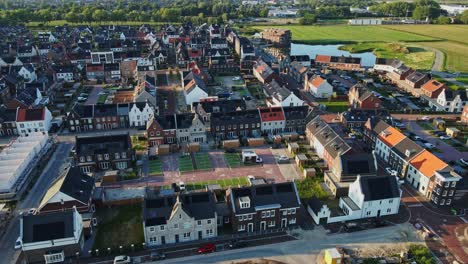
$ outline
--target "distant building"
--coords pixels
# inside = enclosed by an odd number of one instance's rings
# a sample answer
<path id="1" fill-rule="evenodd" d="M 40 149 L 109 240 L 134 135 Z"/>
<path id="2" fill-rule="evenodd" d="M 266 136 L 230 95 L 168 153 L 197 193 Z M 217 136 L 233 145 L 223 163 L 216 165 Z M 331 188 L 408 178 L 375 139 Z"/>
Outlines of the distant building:
<path id="1" fill-rule="evenodd" d="M 443 10 L 448 11 L 446 12 L 450 15 L 456 15 L 461 14 L 466 10 L 468 10 L 468 5 L 451 5 L 441 4 L 440 7 Z"/>
<path id="2" fill-rule="evenodd" d="M 291 43 L 291 39 L 292 35 L 290 30 L 286 29 L 280 29 L 271 28 L 267 29 L 264 29 L 261 34 L 262 38 L 269 41 L 274 45 L 280 47 L 289 47 Z"/>
<path id="3" fill-rule="evenodd" d="M 348 20 L 348 24 L 351 25 L 382 25 L 382 19 L 374 18 L 355 18 L 357 19 L 352 19 Z"/>

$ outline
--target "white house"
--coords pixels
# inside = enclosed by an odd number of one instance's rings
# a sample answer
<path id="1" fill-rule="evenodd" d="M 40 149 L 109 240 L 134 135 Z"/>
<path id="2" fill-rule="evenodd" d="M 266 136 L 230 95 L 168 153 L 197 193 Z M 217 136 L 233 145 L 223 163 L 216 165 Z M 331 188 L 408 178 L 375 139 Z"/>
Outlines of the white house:
<path id="1" fill-rule="evenodd" d="M 206 131 L 205 123 L 199 118 L 198 114 L 195 114 L 191 125 L 189 129 L 190 131 L 190 142 L 205 143 L 207 142 L 207 138 Z"/>
<path id="2" fill-rule="evenodd" d="M 18 109 L 16 119 L 19 135 L 26 136 L 32 133 L 37 132 L 43 132 L 47 133 L 51 127 L 52 115 L 50 111 L 49 111 L 47 107 L 31 109 Z"/>
<path id="3" fill-rule="evenodd" d="M 263 88 L 265 94 L 271 98 L 267 103 L 268 106 L 280 106 L 284 107 L 295 106 L 300 106 L 304 105 L 304 101 L 299 98 L 294 92 L 285 87 L 280 85 L 276 80 L 272 80 L 271 82 L 264 85 Z"/>
<path id="4" fill-rule="evenodd" d="M 409 166 L 407 174 L 406 181 L 422 194 L 426 195 L 428 191 L 428 188 L 431 177 L 433 177 L 436 171 L 441 171 L 450 167 L 443 161 L 428 151 L 424 150 L 418 155 L 409 162 Z"/>
<path id="5" fill-rule="evenodd" d="M 374 71 L 387 72 L 387 73 L 394 72 L 399 67 L 403 64 L 400 60 L 396 59 L 378 58 L 377 57 L 375 63 L 373 67 Z"/>
<path id="6" fill-rule="evenodd" d="M 76 253 L 80 253 L 84 245 L 83 227 L 82 218 L 75 208 L 74 210 L 61 212 L 55 212 L 47 214 L 33 215 L 25 215 L 20 218 L 20 239 L 22 243 L 21 247 L 26 259 L 31 263 L 62 263 L 71 258 L 76 258 Z"/>
<path id="7" fill-rule="evenodd" d="M 283 132 L 285 128 L 286 124 L 284 113 L 282 107 L 270 107 L 266 108 L 259 108 L 259 112 L 261 120 L 261 129 L 263 133 L 272 135 L 271 134 L 275 135 Z"/>
<path id="8" fill-rule="evenodd" d="M 319 98 L 329 98 L 333 93 L 333 86 L 327 82 L 327 80 L 319 76 L 312 76 L 305 84 L 305 90 L 309 91 L 314 97 Z"/>
<path id="9" fill-rule="evenodd" d="M 200 77 L 194 76 L 194 78 L 186 84 L 185 84 L 184 88 L 184 92 L 185 100 L 187 105 L 190 106 L 195 102 L 200 102 L 200 99 L 208 97 L 208 93 L 206 91 L 206 86 L 204 82 Z"/>
<path id="10" fill-rule="evenodd" d="M 394 147 L 404 139 L 406 138 L 406 136 L 394 128 L 390 126 L 389 126 L 385 129 L 378 135 L 376 140 L 375 151 L 378 156 L 387 162 L 389 161 L 391 150 Z"/>
<path id="11" fill-rule="evenodd" d="M 217 216 L 214 199 L 214 194 L 210 192 L 199 192 L 165 196 L 155 195 L 155 197 L 147 197 L 145 200 L 144 220 L 143 224 L 144 230 L 145 243 L 150 247 L 167 244 L 172 244 L 182 242 L 212 238 L 217 236 Z"/>
<path id="12" fill-rule="evenodd" d="M 468 99 L 468 95 L 467 97 L 468 90 L 459 90 L 455 91 L 450 89 L 444 89 L 437 97 L 436 103 L 429 101 L 430 106 L 434 108 L 439 111 L 454 112 L 462 112 L 464 106 L 467 105 Z"/>
<path id="13" fill-rule="evenodd" d="M 56 42 L 57 40 L 57 39 L 50 31 L 48 32 L 38 32 L 38 36 L 39 42 L 50 42 L 48 43 Z"/>
<path id="14" fill-rule="evenodd" d="M 129 109 L 129 119 L 130 127 L 142 127 L 142 126 L 146 127 L 147 122 L 151 119 L 152 116 L 154 116 L 154 111 L 152 107 L 146 102 L 142 103 L 131 103 Z"/>
<path id="15" fill-rule="evenodd" d="M 397 178 L 392 176 L 358 176 L 354 182 L 350 184 L 349 189 L 348 196 L 339 198 L 339 206 L 341 210 L 340 214 L 333 215 L 332 210 L 327 206 L 322 204 L 316 200 L 312 200 L 308 205 L 307 210 L 317 224 L 323 224 L 375 217 L 397 214 L 399 209 L 402 191 L 401 190 Z"/>
<path id="16" fill-rule="evenodd" d="M 18 72 L 18 76 L 19 74 L 25 81 L 29 83 L 33 82 L 37 80 L 37 76 L 33 65 L 31 64 L 25 64 L 27 65 L 23 65 Z"/>
<path id="17" fill-rule="evenodd" d="M 60 81 L 73 82 L 74 80 L 74 78 L 73 67 L 69 66 L 71 67 L 59 67 L 55 68 L 56 75 L 56 79 Z"/>

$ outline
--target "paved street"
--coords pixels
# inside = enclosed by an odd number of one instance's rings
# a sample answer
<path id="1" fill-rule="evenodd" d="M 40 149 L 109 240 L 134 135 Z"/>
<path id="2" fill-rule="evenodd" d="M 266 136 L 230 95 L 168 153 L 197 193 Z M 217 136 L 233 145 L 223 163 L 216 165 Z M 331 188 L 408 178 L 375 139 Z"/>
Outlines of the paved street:
<path id="1" fill-rule="evenodd" d="M 0 240 L 0 263 L 14 263 L 19 254 L 19 251 L 15 251 L 13 246 L 19 234 L 19 212 L 27 211 L 31 208 L 37 207 L 41 199 L 47 190 L 52 181 L 58 177 L 64 169 L 66 165 L 66 160 L 73 144 L 69 143 L 59 143 L 48 164 L 41 174 L 33 188 L 29 192 L 24 200 L 20 201 L 17 205 L 17 208 L 14 213 L 14 217 L 11 222 L 6 233 Z"/>
<path id="2" fill-rule="evenodd" d="M 381 228 L 377 230 L 367 230 L 353 233 L 333 234 L 329 234 L 321 227 L 315 229 L 311 231 L 301 231 L 297 234 L 299 239 L 294 241 L 285 242 L 280 244 L 262 246 L 219 252 L 205 255 L 193 256 L 175 259 L 171 259 L 157 262 L 160 263 L 230 263 L 235 260 L 237 261 L 251 259 L 257 259 L 262 258 L 275 260 L 290 264 L 298 263 L 318 263 L 318 257 L 321 250 L 332 247 L 352 246 L 360 248 L 379 247 L 391 243 L 392 246 L 397 246 L 397 243 L 405 243 L 407 242 L 418 243 L 422 241 L 415 235 L 413 226 L 407 224 L 403 224 Z"/>

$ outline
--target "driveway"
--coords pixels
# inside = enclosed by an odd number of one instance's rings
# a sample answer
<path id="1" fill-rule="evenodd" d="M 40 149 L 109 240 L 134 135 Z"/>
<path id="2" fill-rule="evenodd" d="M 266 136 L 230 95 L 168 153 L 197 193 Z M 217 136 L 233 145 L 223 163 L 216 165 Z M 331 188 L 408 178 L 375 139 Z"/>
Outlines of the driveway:
<path id="1" fill-rule="evenodd" d="M 433 153 L 438 156 L 446 162 L 459 160 L 461 158 L 468 158 L 468 152 L 461 152 L 456 149 L 442 140 L 431 135 L 414 121 L 410 121 L 409 124 L 411 131 L 422 138 L 435 145 L 442 153 Z"/>
<path id="2" fill-rule="evenodd" d="M 93 86 L 93 87 L 90 93 L 89 93 L 87 101 L 84 103 L 88 105 L 97 104 L 99 96 L 99 93 L 103 91 L 104 90 L 102 86 L 100 86 L 96 85 L 98 86 Z"/>

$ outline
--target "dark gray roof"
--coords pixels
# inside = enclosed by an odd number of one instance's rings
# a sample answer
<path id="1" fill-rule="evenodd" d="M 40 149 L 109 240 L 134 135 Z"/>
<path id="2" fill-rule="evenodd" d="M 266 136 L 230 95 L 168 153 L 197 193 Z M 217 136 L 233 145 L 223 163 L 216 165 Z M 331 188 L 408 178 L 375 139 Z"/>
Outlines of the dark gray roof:
<path id="1" fill-rule="evenodd" d="M 418 154 L 424 149 L 416 143 L 407 137 L 406 137 L 402 140 L 396 145 L 392 149 L 398 156 L 408 161 L 410 160 Z"/>
<path id="2" fill-rule="evenodd" d="M 215 217 L 216 207 L 214 195 L 211 191 L 207 192 L 202 192 L 179 194 L 179 201 L 181 204 L 183 210 L 190 216 L 196 220 L 213 218 Z M 167 223 L 175 206 L 177 206 L 177 195 L 168 195 L 166 196 L 158 196 L 145 199 L 144 204 L 144 217 L 146 226 L 162 225 Z"/>
<path id="3" fill-rule="evenodd" d="M 176 115 L 177 129 L 188 129 L 192 124 L 192 122 L 194 118 L 194 114 L 192 113 L 186 113 L 182 114 L 178 114 Z"/>
<path id="4" fill-rule="evenodd" d="M 256 124 L 261 122 L 260 116 L 258 110 L 254 109 L 252 110 L 237 111 L 226 113 L 212 113 L 211 116 L 211 125 L 214 126 L 220 125 L 249 124 Z"/>
<path id="5" fill-rule="evenodd" d="M 282 208 L 295 208 L 300 206 L 300 202 L 294 182 L 285 182 L 283 183 L 257 185 L 253 185 L 249 187 L 243 187 L 231 189 L 230 199 L 232 208 L 235 214 L 241 214 L 252 213 L 256 211 L 255 207 L 270 206 L 278 205 Z M 250 201 L 250 208 L 241 208 L 239 199 L 243 197 L 249 197 Z"/>
<path id="6" fill-rule="evenodd" d="M 93 110 L 94 106 L 92 105 L 75 104 L 72 110 L 75 114 L 81 118 L 92 118 L 93 116 Z"/>
<path id="7" fill-rule="evenodd" d="M 244 109 L 246 108 L 245 103 L 245 101 L 240 99 L 231 99 L 227 100 L 219 99 L 221 100 L 213 101 L 196 102 L 193 104 L 196 109 L 198 105 L 199 106 L 207 113 L 220 112 L 233 112 L 237 110 L 239 108 Z"/>
<path id="8" fill-rule="evenodd" d="M 314 195 L 308 202 L 308 206 L 313 212 L 317 214 L 321 209 L 323 207 L 323 203 L 317 198 Z"/>
<path id="9" fill-rule="evenodd" d="M 374 156 L 369 153 L 354 153 L 350 154 L 341 156 L 342 171 L 342 175 L 375 175 L 376 171 L 374 160 Z"/>
<path id="10" fill-rule="evenodd" d="M 342 155 L 349 151 L 352 148 L 340 137 L 336 137 L 325 146 L 325 148 L 327 152 L 330 156 L 331 158 L 335 159 L 338 155 Z"/>
<path id="11" fill-rule="evenodd" d="M 94 178 L 89 176 L 81 171 L 79 167 L 71 167 L 67 173 L 60 189 L 61 192 L 83 203 L 83 204 L 87 204 L 91 198 L 94 187 L 95 182 Z"/>
<path id="12" fill-rule="evenodd" d="M 64 238 L 73 237 L 74 225 L 74 216 L 73 218 L 74 211 L 67 211 L 65 212 L 57 212 L 45 214 L 37 215 L 31 215 L 23 216 L 23 225 L 22 227 L 23 237 L 22 239 L 23 243 L 31 243 L 50 240 L 55 239 L 60 239 Z"/>
<path id="13" fill-rule="evenodd" d="M 263 88 L 268 95 L 272 97 L 277 99 L 278 101 L 282 101 L 288 97 L 292 92 L 288 89 L 285 87 L 280 85 L 276 80 L 273 80 L 269 83 L 264 85 Z"/>
<path id="14" fill-rule="evenodd" d="M 364 196 L 364 201 L 368 201 L 388 199 L 400 197 L 400 193 L 396 177 L 392 176 L 363 176 L 359 178 L 361 190 Z"/>
<path id="15" fill-rule="evenodd" d="M 90 154 L 105 153 L 110 153 L 128 151 L 132 146 L 130 137 L 128 133 L 124 134 L 111 135 L 91 136 L 76 136 L 76 152 L 78 156 Z"/>

